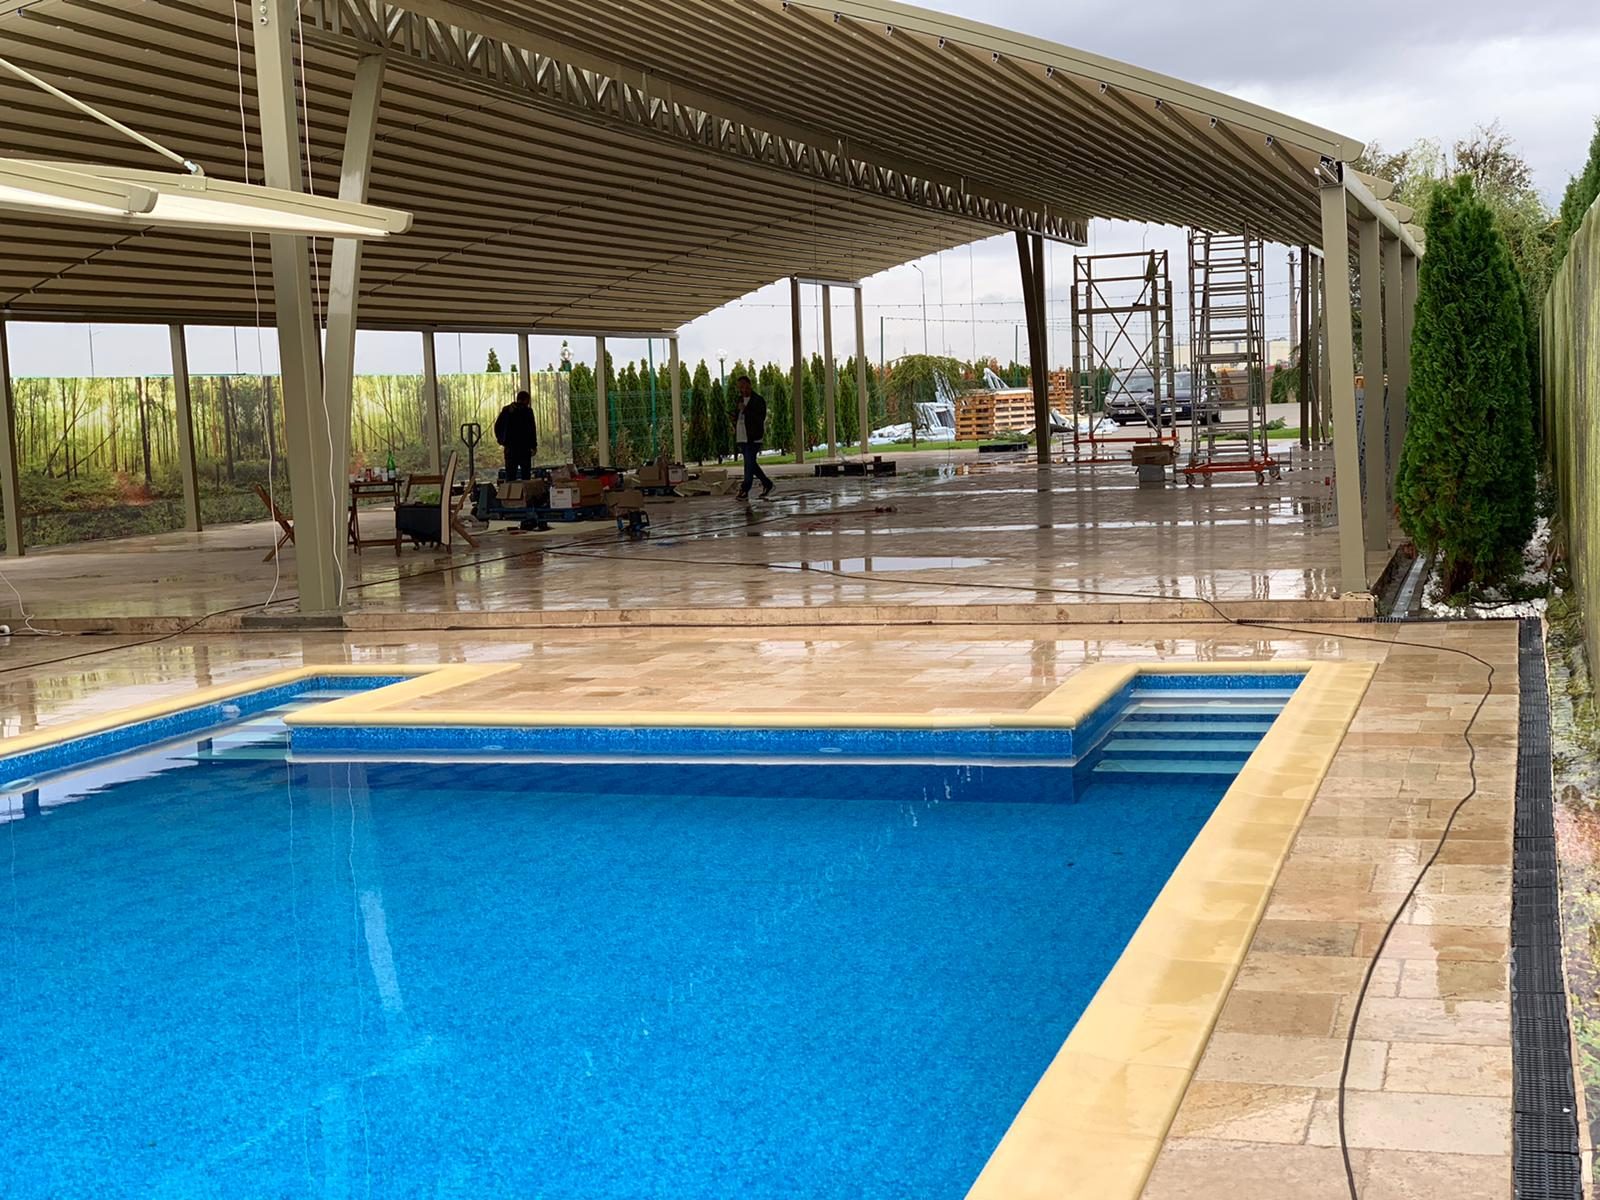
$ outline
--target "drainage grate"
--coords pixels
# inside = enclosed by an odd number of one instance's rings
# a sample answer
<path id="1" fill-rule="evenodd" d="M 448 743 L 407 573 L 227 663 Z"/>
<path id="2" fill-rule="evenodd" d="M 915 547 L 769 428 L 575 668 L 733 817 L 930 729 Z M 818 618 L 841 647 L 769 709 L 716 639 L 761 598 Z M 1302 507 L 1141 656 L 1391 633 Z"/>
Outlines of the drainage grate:
<path id="1" fill-rule="evenodd" d="M 1518 1200 L 1578 1200 L 1582 1194 L 1573 1070 L 1566 995 L 1561 968 L 1559 891 L 1554 832 L 1548 695 L 1540 620 L 1524 619 L 1519 626 L 1519 727 L 1513 877 L 1511 1000 L 1514 1092 L 1513 1189 Z"/>

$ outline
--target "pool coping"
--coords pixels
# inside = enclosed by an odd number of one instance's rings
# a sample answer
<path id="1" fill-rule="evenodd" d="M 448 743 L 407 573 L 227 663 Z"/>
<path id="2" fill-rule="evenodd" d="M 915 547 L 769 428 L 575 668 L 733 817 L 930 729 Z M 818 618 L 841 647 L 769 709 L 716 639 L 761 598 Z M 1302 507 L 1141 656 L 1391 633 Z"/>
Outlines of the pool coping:
<path id="1" fill-rule="evenodd" d="M 288 726 L 451 727 L 882 729 L 1071 729 L 1093 714 L 1141 675 L 1295 674 L 1303 679 L 1175 868 L 1106 978 L 1024 1103 L 968 1193 L 969 1200 L 1055 1200 L 1065 1179 L 1096 1200 L 1138 1200 L 1254 934 L 1292 842 L 1378 667 L 1374 662 L 1273 660 L 1238 662 L 1141 662 L 1088 664 L 1028 709 L 999 713 L 929 713 L 403 709 L 399 708 L 519 667 L 515 662 L 416 665 L 323 663 L 290 668 L 53 727 L 8 740 L 7 754 L 18 754 L 310 677 L 409 676 L 401 681 L 286 715 Z"/>

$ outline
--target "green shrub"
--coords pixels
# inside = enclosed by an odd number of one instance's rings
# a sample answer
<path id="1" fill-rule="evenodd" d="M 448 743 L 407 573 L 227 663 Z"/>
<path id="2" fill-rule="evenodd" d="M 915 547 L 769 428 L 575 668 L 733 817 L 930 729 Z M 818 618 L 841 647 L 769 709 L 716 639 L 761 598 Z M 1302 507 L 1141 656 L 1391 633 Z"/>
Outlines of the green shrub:
<path id="1" fill-rule="evenodd" d="M 1466 177 L 1435 189 L 1427 222 L 1427 253 L 1421 261 L 1412 346 L 1408 430 L 1399 470 L 1398 497 L 1402 527 L 1425 551 L 1440 553 L 1444 594 L 1453 596 L 1469 586 L 1513 578 L 1520 572 L 1520 553 L 1533 529 L 1537 486 L 1526 324 L 1515 269 L 1490 209 L 1478 199 Z"/>

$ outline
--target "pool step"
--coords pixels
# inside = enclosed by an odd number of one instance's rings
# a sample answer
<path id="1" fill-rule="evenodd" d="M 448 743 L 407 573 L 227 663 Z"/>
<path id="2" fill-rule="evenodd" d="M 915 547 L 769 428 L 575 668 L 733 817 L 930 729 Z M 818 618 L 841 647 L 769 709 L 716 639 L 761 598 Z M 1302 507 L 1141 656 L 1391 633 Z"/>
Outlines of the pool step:
<path id="1" fill-rule="evenodd" d="M 1258 746 L 1260 739 L 1247 737 L 1178 737 L 1170 738 L 1130 736 L 1119 734 L 1108 739 L 1103 748 L 1105 754 L 1126 755 L 1154 755 L 1165 756 L 1193 754 L 1247 756 Z"/>
<path id="2" fill-rule="evenodd" d="M 1229 776 L 1236 775 L 1243 764 L 1242 760 L 1193 760 L 1107 759 L 1093 767 L 1093 774 L 1142 775 L 1206 775 Z"/>

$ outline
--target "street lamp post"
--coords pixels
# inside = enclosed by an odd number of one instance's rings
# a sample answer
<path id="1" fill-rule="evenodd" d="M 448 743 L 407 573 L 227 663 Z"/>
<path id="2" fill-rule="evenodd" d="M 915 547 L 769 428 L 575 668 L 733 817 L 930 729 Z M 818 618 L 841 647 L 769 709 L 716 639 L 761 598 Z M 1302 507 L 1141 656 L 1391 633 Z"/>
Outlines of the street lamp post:
<path id="1" fill-rule="evenodd" d="M 719 363 L 719 381 L 723 391 L 726 393 L 726 385 L 725 368 L 726 350 L 718 350 L 717 355 Z"/>
<path id="2" fill-rule="evenodd" d="M 929 344 L 927 314 L 926 285 L 925 275 L 917 263 L 913 262 L 909 264 L 918 272 L 921 285 L 921 296 L 922 320 L 924 339 L 924 355 L 929 356 Z"/>

